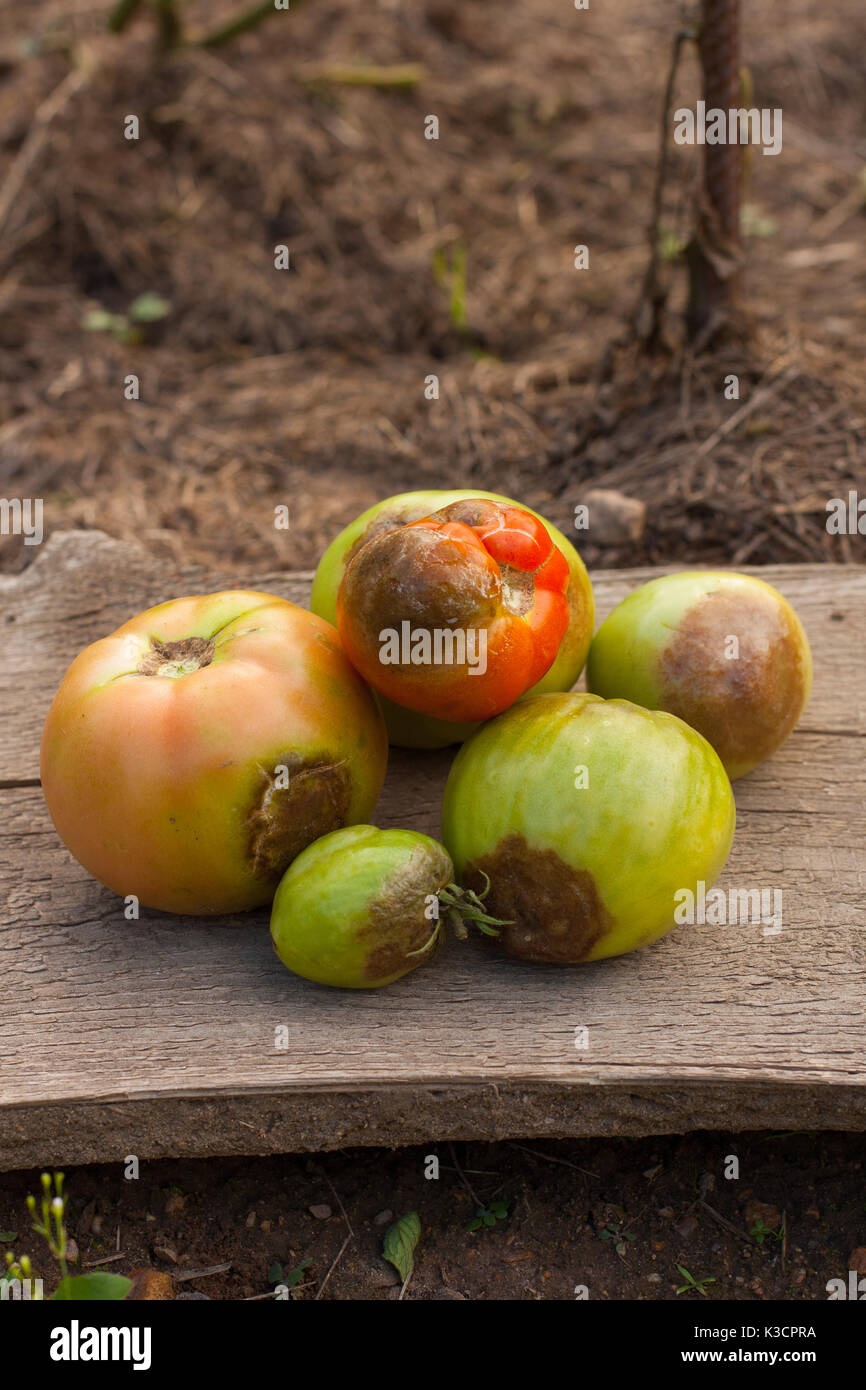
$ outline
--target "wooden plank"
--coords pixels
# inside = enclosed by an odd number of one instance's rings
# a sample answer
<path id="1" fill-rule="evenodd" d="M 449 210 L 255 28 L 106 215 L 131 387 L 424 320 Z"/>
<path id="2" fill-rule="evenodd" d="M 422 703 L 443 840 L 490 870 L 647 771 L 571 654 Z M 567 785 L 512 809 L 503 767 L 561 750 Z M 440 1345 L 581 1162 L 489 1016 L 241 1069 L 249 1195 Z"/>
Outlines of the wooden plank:
<path id="1" fill-rule="evenodd" d="M 350 995 L 321 989 L 286 973 L 271 951 L 266 912 L 207 922 L 145 912 L 138 924 L 125 923 L 116 898 L 89 878 L 57 841 L 38 788 L 38 737 L 45 711 L 66 665 L 80 648 L 141 608 L 176 595 L 235 585 L 261 588 L 304 602 L 310 577 L 177 571 L 96 532 L 54 535 L 27 572 L 0 578 L 0 881 L 0 1167 L 155 1155 L 282 1151 L 466 1137 L 659 1133 L 693 1128 L 810 1127 L 866 1128 L 866 916 L 866 714 L 861 696 L 866 668 L 866 569 L 840 566 L 754 569 L 782 589 L 800 612 L 815 652 L 816 692 L 802 724 L 780 754 L 736 786 L 739 822 L 733 854 L 719 886 L 783 890 L 783 931 L 768 937 L 759 925 L 683 927 L 647 951 L 570 970 L 524 966 L 453 942 L 436 962 L 385 991 Z M 452 755 L 394 752 L 377 820 L 437 833 L 441 787 Z M 655 570 L 594 574 L 600 617 Z M 290 1050 L 275 1049 L 275 1029 L 288 1025 Z M 588 1049 L 575 1049 L 575 1027 L 588 1027 Z"/>

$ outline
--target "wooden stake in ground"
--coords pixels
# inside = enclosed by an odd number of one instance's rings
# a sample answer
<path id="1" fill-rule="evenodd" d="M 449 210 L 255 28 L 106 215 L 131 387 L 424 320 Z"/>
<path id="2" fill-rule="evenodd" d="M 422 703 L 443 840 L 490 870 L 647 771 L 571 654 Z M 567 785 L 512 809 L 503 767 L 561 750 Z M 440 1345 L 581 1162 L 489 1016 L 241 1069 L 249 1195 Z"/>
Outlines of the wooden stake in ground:
<path id="1" fill-rule="evenodd" d="M 703 163 L 695 233 L 687 251 L 690 287 L 686 322 L 691 340 L 706 341 L 719 327 L 736 319 L 739 303 L 741 152 L 738 143 L 703 145 Z M 716 108 L 726 112 L 740 107 L 740 0 L 702 0 L 699 47 L 703 77 L 703 94 L 707 112 Z"/>

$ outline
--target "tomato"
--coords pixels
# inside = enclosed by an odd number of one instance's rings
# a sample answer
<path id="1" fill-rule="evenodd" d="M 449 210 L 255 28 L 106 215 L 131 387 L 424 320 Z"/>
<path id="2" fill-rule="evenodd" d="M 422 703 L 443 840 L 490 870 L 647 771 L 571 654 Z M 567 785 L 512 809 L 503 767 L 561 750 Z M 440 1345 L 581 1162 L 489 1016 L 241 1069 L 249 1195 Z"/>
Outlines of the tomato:
<path id="1" fill-rule="evenodd" d="M 324 836 L 306 848 L 289 867 L 275 894 L 270 925 L 274 946 L 282 962 L 295 973 L 319 983 L 348 988 L 378 987 L 393 982 L 434 956 L 441 940 L 437 894 L 452 879 L 453 867 L 445 848 L 425 835 L 407 830 L 381 830 L 369 825 L 356 825 Z"/>
<path id="2" fill-rule="evenodd" d="M 520 509 L 481 498 L 452 503 L 429 517 L 371 539 L 348 564 L 338 594 L 337 623 L 342 643 L 352 663 L 377 690 L 413 711 L 458 722 L 484 719 L 502 712 L 548 671 L 569 624 L 567 563 L 539 519 Z"/>
<path id="3" fill-rule="evenodd" d="M 719 758 L 703 737 L 671 714 L 649 711 L 623 700 L 604 701 L 593 695 L 572 693 L 532 696 L 483 726 L 458 752 L 445 787 L 441 832 L 461 884 L 474 889 L 490 878 L 487 911 L 508 923 L 494 940 L 505 953 L 523 960 L 568 964 L 620 954 L 653 942 L 674 927 L 680 891 L 709 887 L 723 868 L 732 843 L 736 813 L 730 784 Z"/>
<path id="4" fill-rule="evenodd" d="M 314 580 L 311 607 L 327 620 L 336 623 L 338 591 L 346 568 L 367 542 L 414 521 L 419 521 L 455 502 L 483 498 L 512 508 L 519 505 L 500 495 L 481 491 L 457 490 L 406 493 L 384 500 L 361 515 L 332 542 L 319 564 Z M 594 624 L 594 607 L 591 585 L 583 563 L 571 543 L 552 525 L 527 508 L 519 508 L 539 520 L 567 564 L 569 573 L 566 592 L 570 620 L 553 659 L 545 674 L 531 686 L 531 692 L 568 689 L 575 683 L 584 665 Z M 463 720 L 458 722 L 417 713 L 382 696 L 381 703 L 392 743 L 408 747 L 441 747 L 464 740 L 475 730 L 476 722 Z"/>
<path id="5" fill-rule="evenodd" d="M 808 701 L 812 680 L 812 661 L 807 637 L 794 610 L 777 590 L 758 578 L 726 572 L 696 571 L 662 576 L 634 590 L 613 611 L 599 629 L 591 647 L 587 671 L 588 688 L 605 697 L 623 697 L 648 708 L 670 711 L 699 731 L 715 748 L 732 779 L 742 776 L 777 750 L 793 730 Z"/>
<path id="6" fill-rule="evenodd" d="M 462 937 L 467 934 L 465 921 L 494 936 L 505 924 L 494 920 L 484 911 L 483 898 L 462 891 L 453 882 L 453 864 L 443 845 L 419 832 L 358 825 L 327 834 L 301 852 L 288 869 L 274 897 L 270 930 L 278 957 L 292 972 L 319 983 L 348 988 L 374 988 L 389 984 L 431 959 L 444 939 L 446 919 Z"/>
<path id="7" fill-rule="evenodd" d="M 308 843 L 330 830 L 370 818 L 381 788 L 387 761 L 387 735 L 373 695 L 349 663 L 330 624 L 292 604 L 262 592 L 232 591 L 172 601 L 146 611 L 82 652 L 68 670 L 47 716 L 42 739 L 42 782 L 48 807 L 62 841 L 87 870 L 116 893 L 135 896 L 143 906 L 181 913 L 230 913 L 269 903 L 286 867 Z"/>

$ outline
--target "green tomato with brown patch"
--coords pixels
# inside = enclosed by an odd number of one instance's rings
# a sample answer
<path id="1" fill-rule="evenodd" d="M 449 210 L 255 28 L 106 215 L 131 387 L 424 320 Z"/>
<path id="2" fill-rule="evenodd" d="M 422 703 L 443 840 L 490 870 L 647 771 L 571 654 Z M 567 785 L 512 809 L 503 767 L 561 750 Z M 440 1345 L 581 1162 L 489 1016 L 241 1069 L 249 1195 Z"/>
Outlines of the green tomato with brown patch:
<path id="1" fill-rule="evenodd" d="M 672 712 L 701 733 L 714 746 L 732 779 L 743 776 L 781 747 L 801 717 L 811 692 L 812 662 L 808 640 L 795 610 L 774 587 L 755 577 L 721 571 L 694 571 L 659 577 L 634 590 L 609 615 L 594 638 L 587 664 L 588 689 L 606 698 L 624 698 L 645 707 Z"/>
<path id="2" fill-rule="evenodd" d="M 460 489 L 410 492 L 390 497 L 369 508 L 339 534 L 324 553 L 315 574 L 311 598 L 312 611 L 336 626 L 338 593 L 346 569 L 365 544 L 460 501 L 484 499 L 513 506 L 524 506 L 494 492 Z M 594 598 L 587 570 L 575 547 L 554 525 L 539 517 L 551 538 L 568 563 L 569 579 L 566 592 L 569 608 L 569 623 L 552 664 L 541 679 L 527 693 L 568 690 L 576 682 L 584 666 L 594 625 Z M 392 745 L 414 748 L 437 748 L 464 741 L 477 729 L 478 723 L 456 723 L 406 709 L 386 697 L 379 697 Z"/>
<path id="3" fill-rule="evenodd" d="M 446 919 L 461 936 L 466 934 L 462 921 L 472 922 L 490 934 L 502 927 L 485 912 L 482 896 L 464 892 L 453 883 L 453 864 L 443 844 L 419 832 L 359 825 L 329 833 L 305 849 L 293 862 L 279 885 L 272 907 L 271 934 L 278 957 L 292 972 L 319 983 L 347 988 L 374 988 L 390 984 L 432 958 L 444 939 Z"/>
<path id="4" fill-rule="evenodd" d="M 446 784 L 442 815 L 443 841 L 454 861 L 459 882 L 471 890 L 490 879 L 485 909 L 505 923 L 494 940 L 505 953 L 525 961 L 570 964 L 622 954 L 656 941 L 673 928 L 681 891 L 709 887 L 721 872 L 730 850 L 736 821 L 733 794 L 721 760 L 702 736 L 671 714 L 650 711 L 623 700 L 605 701 L 592 694 L 548 694 L 527 698 L 481 728 L 458 753 Z"/>

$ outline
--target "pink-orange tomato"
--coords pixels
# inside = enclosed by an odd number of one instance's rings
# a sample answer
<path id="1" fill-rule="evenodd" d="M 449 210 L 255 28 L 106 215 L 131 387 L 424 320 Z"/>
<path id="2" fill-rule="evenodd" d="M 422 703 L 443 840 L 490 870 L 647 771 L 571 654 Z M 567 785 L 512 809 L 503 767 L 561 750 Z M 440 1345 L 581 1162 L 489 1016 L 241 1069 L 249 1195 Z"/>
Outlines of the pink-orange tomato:
<path id="1" fill-rule="evenodd" d="M 240 590 L 180 599 L 147 610 L 83 651 L 72 663 L 49 710 L 42 737 L 41 774 L 46 802 L 60 837 L 77 860 L 96 878 L 123 897 L 134 895 L 142 906 L 180 913 L 215 914 L 249 909 L 269 902 L 285 870 L 299 852 L 324 833 L 369 819 L 384 781 L 388 737 L 374 696 L 349 663 L 330 624 L 289 602 L 264 593 Z"/>

